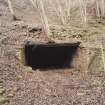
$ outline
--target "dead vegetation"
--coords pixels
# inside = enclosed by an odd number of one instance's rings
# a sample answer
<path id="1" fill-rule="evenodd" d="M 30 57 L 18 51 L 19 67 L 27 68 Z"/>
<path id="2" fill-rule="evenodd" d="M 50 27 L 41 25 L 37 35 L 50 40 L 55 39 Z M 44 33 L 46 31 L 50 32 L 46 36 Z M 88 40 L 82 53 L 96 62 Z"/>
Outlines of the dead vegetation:
<path id="1" fill-rule="evenodd" d="M 3 81 L 2 86 L 0 82 L 0 104 L 9 105 L 54 105 L 52 104 L 59 105 L 101 105 L 105 105 L 105 93 L 104 95 L 105 87 L 104 78 L 105 70 L 105 19 L 105 5 L 104 0 L 45 0 L 0 0 L 0 81 Z M 81 46 L 84 50 L 85 54 L 81 53 L 80 61 L 81 61 L 83 66 L 82 70 L 87 72 L 82 72 L 78 69 L 74 70 L 60 70 L 62 71 L 56 70 L 42 71 L 38 70 L 34 71 L 29 67 L 23 66 L 20 60 L 21 59 L 20 54 L 20 50 L 26 41 L 30 41 L 40 42 L 47 38 L 48 37 L 47 41 L 50 39 L 56 41 L 69 41 L 74 40 L 82 42 Z M 78 60 L 78 64 L 82 65 Z M 19 19 L 19 21 L 13 21 Z"/>

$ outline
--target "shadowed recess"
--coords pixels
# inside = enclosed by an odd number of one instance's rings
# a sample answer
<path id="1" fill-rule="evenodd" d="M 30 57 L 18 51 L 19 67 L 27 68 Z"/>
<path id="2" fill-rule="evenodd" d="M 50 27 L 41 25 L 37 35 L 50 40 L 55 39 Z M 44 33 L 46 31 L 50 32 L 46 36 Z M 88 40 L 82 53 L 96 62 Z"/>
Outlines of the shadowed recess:
<path id="1" fill-rule="evenodd" d="M 58 43 L 60 44 L 54 43 L 40 44 L 30 43 L 32 42 L 27 42 L 25 45 L 24 51 L 25 55 L 25 65 L 32 67 L 34 69 L 42 69 L 46 68 L 46 69 L 50 68 L 53 69 L 68 68 L 72 67 L 72 63 L 74 55 L 75 55 L 80 43 L 79 42 L 77 43 Z"/>

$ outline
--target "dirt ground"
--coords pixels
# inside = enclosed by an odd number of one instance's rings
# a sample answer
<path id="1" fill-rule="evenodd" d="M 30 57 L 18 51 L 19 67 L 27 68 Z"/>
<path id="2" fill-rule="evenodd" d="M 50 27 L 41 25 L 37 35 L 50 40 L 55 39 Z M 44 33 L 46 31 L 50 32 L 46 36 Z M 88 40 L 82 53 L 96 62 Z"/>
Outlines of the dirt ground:
<path id="1" fill-rule="evenodd" d="M 102 62 L 100 64 L 100 56 L 96 57 L 94 62 L 90 62 L 90 69 L 86 72 L 82 73 L 78 70 L 71 69 L 53 70 L 33 70 L 29 67 L 24 66 L 21 62 L 19 58 L 19 51 L 26 41 L 30 40 L 38 42 L 43 41 L 43 36 L 41 30 L 41 23 L 38 12 L 33 8 L 28 0 L 22 0 L 21 3 L 17 0 L 14 0 L 13 4 L 16 15 L 20 20 L 18 21 L 14 21 L 12 20 L 12 16 L 8 8 L 6 1 L 2 0 L 0 0 L 0 105 L 105 105 L 105 75 Z M 49 18 L 50 28 L 51 26 L 52 36 L 50 36 L 56 39 L 54 40 L 61 40 L 65 41 L 76 40 L 82 41 L 84 45 L 90 48 L 91 48 L 91 52 L 95 52 L 93 48 L 99 46 L 102 40 L 105 42 L 103 35 L 105 34 L 105 20 L 95 21 L 90 22 L 89 25 L 85 31 L 81 26 L 74 22 L 72 23 L 71 21 L 71 25 L 70 27 L 66 26 L 61 26 L 59 19 L 56 16 L 49 8 L 47 12 Z M 36 31 L 32 31 L 32 29 L 37 29 Z M 96 51 L 99 52 L 99 50 Z M 85 60 L 84 63 L 85 65 Z"/>

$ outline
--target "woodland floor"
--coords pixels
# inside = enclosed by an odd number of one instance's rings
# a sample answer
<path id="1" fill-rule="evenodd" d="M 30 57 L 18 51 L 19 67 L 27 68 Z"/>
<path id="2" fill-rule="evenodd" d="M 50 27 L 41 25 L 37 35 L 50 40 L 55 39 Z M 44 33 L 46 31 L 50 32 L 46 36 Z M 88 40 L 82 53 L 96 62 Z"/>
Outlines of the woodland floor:
<path id="1" fill-rule="evenodd" d="M 8 9 L 6 2 L 3 1 L 5 0 L 0 0 L 0 55 L 0 105 L 105 105 L 105 74 L 102 69 L 102 71 L 96 73 L 96 72 L 81 73 L 80 71 L 71 69 L 61 70 L 49 70 L 43 71 L 37 70 L 33 71 L 31 68 L 23 66 L 20 61 L 18 57 L 18 52 L 23 44 L 28 40 L 38 41 L 38 42 L 42 40 L 43 36 L 42 34 L 41 36 L 40 24 L 41 26 L 39 17 L 32 7 L 24 6 L 25 5 L 19 7 L 18 8 L 19 4 L 14 2 L 14 6 L 17 17 L 21 19 L 20 21 L 12 21 L 12 17 Z M 53 23 L 51 27 L 53 35 L 52 36 L 53 38 L 61 40 L 72 40 L 70 39 L 82 40 L 84 44 L 87 44 L 87 42 L 89 47 L 94 46 L 98 46 L 102 39 L 104 40 L 104 37 L 100 37 L 105 33 L 105 20 L 104 20 L 93 23 L 95 22 L 94 21 L 90 23 L 86 31 L 75 25 L 77 25 L 78 24 L 73 24 L 74 26 L 65 28 L 57 24 L 58 25 L 53 25 Z M 92 71 L 99 71 L 97 70 L 101 67 L 95 67 L 95 65 L 92 66 L 94 66 L 94 70 Z M 58 22 L 58 21 L 55 17 L 52 21 Z M 35 27 L 36 31 L 32 31 Z M 30 9 L 32 10 L 30 13 Z"/>

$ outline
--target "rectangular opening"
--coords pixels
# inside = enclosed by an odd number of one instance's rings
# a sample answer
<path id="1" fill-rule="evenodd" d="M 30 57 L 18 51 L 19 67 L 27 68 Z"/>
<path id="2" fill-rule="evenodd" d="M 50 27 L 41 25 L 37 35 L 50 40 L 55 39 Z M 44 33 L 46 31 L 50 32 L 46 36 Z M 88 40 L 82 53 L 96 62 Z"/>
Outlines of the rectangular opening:
<path id="1" fill-rule="evenodd" d="M 26 42 L 24 50 L 25 60 L 25 64 L 28 66 L 32 67 L 33 69 L 48 68 L 56 69 L 59 68 L 57 69 L 62 68 L 68 68 L 72 67 L 72 61 L 75 54 L 78 48 L 80 43 L 79 42 L 77 43 L 53 43 L 43 44 L 27 43 Z"/>

